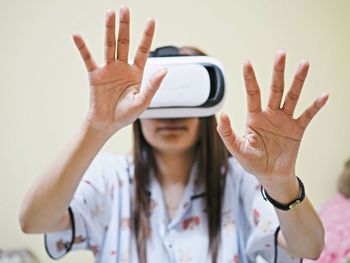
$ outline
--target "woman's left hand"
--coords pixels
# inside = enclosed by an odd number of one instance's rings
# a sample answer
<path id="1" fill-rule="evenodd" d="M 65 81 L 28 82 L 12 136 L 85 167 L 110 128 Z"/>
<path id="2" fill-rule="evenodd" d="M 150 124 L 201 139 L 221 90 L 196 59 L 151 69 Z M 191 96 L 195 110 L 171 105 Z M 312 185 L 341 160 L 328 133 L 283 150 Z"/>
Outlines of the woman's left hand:
<path id="1" fill-rule="evenodd" d="M 291 179 L 295 181 L 295 165 L 298 152 L 302 138 L 306 128 L 312 119 L 325 104 L 328 98 L 328 94 L 324 94 L 320 96 L 297 118 L 293 118 L 293 114 L 299 98 L 304 82 L 306 78 L 309 66 L 308 62 L 301 62 L 282 105 L 281 104 L 284 91 L 284 82 L 285 60 L 286 56 L 284 51 L 280 51 L 276 56 L 273 71 L 273 75 L 270 95 L 266 109 L 262 110 L 261 103 L 260 91 L 251 62 L 245 62 L 243 71 L 247 96 L 248 111 L 245 131 L 245 135 L 241 138 L 236 135 L 231 127 L 229 118 L 225 113 L 221 114 L 218 126 L 218 131 L 228 149 L 231 153 L 240 163 L 245 170 L 256 176 L 263 185 L 276 184 L 289 181 Z"/>

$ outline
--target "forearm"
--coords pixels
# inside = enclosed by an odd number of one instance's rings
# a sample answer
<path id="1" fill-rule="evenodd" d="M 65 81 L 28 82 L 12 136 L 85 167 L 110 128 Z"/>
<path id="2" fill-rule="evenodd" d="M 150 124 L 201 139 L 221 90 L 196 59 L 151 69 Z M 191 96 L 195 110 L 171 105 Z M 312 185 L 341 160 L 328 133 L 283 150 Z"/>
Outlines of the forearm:
<path id="1" fill-rule="evenodd" d="M 83 175 L 92 161 L 106 141 L 108 139 L 92 128 L 85 122 L 71 140 L 54 160 L 49 164 L 41 175 L 28 192 L 24 200 L 20 213 L 20 221 L 23 232 L 40 233 L 52 230 L 53 226 L 59 224 L 66 212 L 70 202 L 76 190 Z"/>
<path id="2" fill-rule="evenodd" d="M 292 210 L 286 211 L 275 209 L 279 219 L 281 230 L 281 234 L 278 240 L 280 245 L 284 248 L 291 254 L 295 256 L 314 259 L 319 257 L 324 245 L 324 230 L 321 222 L 318 216 L 308 198 L 306 196 L 301 204 Z M 265 189 L 272 198 L 282 203 L 289 203 L 297 198 L 299 191 L 299 184 L 293 176 L 290 180 L 286 180 L 283 182 L 278 182 L 278 184 L 273 184 L 276 182 L 270 182 L 263 184 Z"/>
<path id="3" fill-rule="evenodd" d="M 302 203 L 296 208 L 291 211 L 287 211 L 287 212 L 276 209 L 277 214 L 280 222 L 281 230 L 281 235 L 279 239 L 279 244 L 287 250 L 290 254 L 304 258 L 317 259 L 320 255 L 323 249 L 324 243 L 324 230 L 321 222 L 318 216 L 308 198 L 306 197 Z"/>

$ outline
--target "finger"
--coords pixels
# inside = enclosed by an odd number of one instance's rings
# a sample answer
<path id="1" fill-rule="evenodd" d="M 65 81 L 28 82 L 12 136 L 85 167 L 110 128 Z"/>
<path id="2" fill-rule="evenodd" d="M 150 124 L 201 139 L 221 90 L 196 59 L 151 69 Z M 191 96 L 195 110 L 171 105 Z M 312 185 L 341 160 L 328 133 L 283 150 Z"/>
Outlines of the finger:
<path id="1" fill-rule="evenodd" d="M 147 86 L 138 93 L 138 95 L 137 99 L 139 104 L 142 108 L 146 109 L 151 102 L 152 99 L 159 87 L 162 81 L 166 75 L 167 73 L 167 69 L 163 69 L 154 73 L 151 77 Z"/>
<path id="2" fill-rule="evenodd" d="M 111 63 L 115 61 L 115 52 L 116 48 L 115 31 L 115 12 L 113 11 L 108 11 L 106 15 L 105 36 L 105 61 L 107 64 Z"/>
<path id="3" fill-rule="evenodd" d="M 241 146 L 241 142 L 234 132 L 231 126 L 229 118 L 226 113 L 222 112 L 220 116 L 217 128 L 217 130 L 224 143 L 226 147 L 231 153 L 231 154 L 235 156 L 239 153 Z"/>
<path id="4" fill-rule="evenodd" d="M 124 62 L 128 62 L 129 43 L 130 39 L 130 18 L 129 9 L 126 7 L 121 7 L 120 9 L 119 22 L 118 43 L 117 48 L 117 59 Z"/>
<path id="5" fill-rule="evenodd" d="M 291 87 L 288 92 L 286 96 L 282 110 L 287 114 L 292 116 L 296 107 L 299 98 L 301 93 L 302 88 L 304 84 L 308 71 L 309 67 L 309 63 L 303 60 L 300 64 L 298 69 L 294 77 Z"/>
<path id="6" fill-rule="evenodd" d="M 250 62 L 248 60 L 246 63 L 245 61 L 243 68 L 243 72 L 246 90 L 247 96 L 247 102 L 248 112 L 252 113 L 256 113 L 261 111 L 261 98 L 260 91 L 255 75 L 253 68 Z"/>
<path id="7" fill-rule="evenodd" d="M 84 62 L 88 72 L 95 70 L 97 68 L 97 64 L 95 62 L 82 37 L 78 34 L 74 33 L 73 36 L 72 36 L 76 46 L 77 47 Z"/>
<path id="8" fill-rule="evenodd" d="M 308 107 L 301 115 L 296 121 L 298 125 L 302 127 L 304 129 L 306 128 L 313 118 L 326 103 L 329 97 L 329 95 L 328 94 L 324 94 L 320 96 L 313 102 L 313 104 Z"/>
<path id="9" fill-rule="evenodd" d="M 154 33 L 155 25 L 155 23 L 153 19 L 152 19 L 147 22 L 147 23 L 140 43 L 135 57 L 134 63 L 139 69 L 143 70 L 144 67 L 149 54 L 150 49 Z"/>
<path id="10" fill-rule="evenodd" d="M 276 55 L 273 69 L 273 73 L 271 89 L 269 98 L 268 103 L 268 107 L 273 110 L 279 110 L 280 108 L 281 101 L 283 96 L 284 86 L 284 77 L 285 65 L 286 55 L 284 50 L 280 50 Z"/>

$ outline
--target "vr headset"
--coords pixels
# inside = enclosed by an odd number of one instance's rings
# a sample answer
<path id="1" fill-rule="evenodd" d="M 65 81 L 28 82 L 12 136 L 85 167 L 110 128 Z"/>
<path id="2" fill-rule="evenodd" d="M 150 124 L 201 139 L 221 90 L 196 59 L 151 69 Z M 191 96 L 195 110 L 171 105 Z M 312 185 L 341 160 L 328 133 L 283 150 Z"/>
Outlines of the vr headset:
<path id="1" fill-rule="evenodd" d="M 147 110 L 143 112 L 139 118 L 174 118 L 197 117 L 202 117 L 214 115 L 222 106 L 225 93 L 225 80 L 223 67 L 219 61 L 213 58 L 205 56 L 191 56 L 181 55 L 178 48 L 171 46 L 166 46 L 151 52 L 146 64 L 141 85 L 141 89 L 145 87 L 153 73 L 163 68 L 167 68 L 168 72 L 152 100 Z"/>

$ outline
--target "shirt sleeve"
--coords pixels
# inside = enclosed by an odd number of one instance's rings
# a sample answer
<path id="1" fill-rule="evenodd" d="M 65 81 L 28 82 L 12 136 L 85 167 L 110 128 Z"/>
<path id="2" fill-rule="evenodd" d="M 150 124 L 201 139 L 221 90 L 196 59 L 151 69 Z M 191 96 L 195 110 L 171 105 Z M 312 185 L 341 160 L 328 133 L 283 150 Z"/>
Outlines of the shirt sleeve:
<path id="1" fill-rule="evenodd" d="M 70 204 L 69 211 L 72 228 L 68 230 L 54 233 L 46 233 L 44 239 L 47 252 L 50 257 L 54 259 L 58 259 L 62 257 L 71 250 L 82 249 L 86 249 L 90 250 L 97 256 L 101 247 L 110 220 L 113 200 L 118 183 L 117 174 L 109 163 L 112 156 L 111 154 L 101 154 L 96 157 L 91 164 L 81 180 L 72 200 Z"/>
<path id="2" fill-rule="evenodd" d="M 261 186 L 255 177 L 243 170 L 243 169 L 235 159 L 234 162 L 235 175 L 238 174 L 238 180 L 237 184 L 239 193 L 239 203 L 243 211 L 244 215 L 241 214 L 241 218 L 246 221 L 244 225 L 246 229 L 244 231 L 246 235 L 245 240 L 245 252 L 247 256 L 248 262 L 255 262 L 288 263 L 292 263 L 301 262 L 301 259 L 293 257 L 287 253 L 284 249 L 279 246 L 277 242 L 277 237 L 279 230 L 279 221 L 276 213 L 272 205 L 268 202 L 264 200 L 261 194 Z"/>

